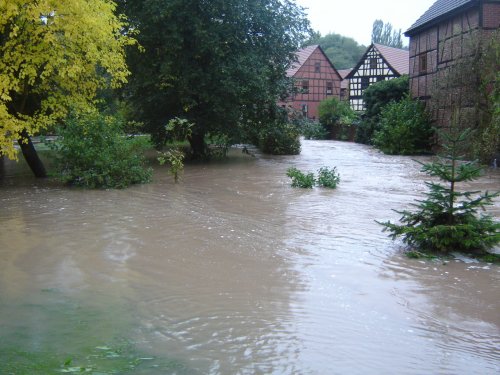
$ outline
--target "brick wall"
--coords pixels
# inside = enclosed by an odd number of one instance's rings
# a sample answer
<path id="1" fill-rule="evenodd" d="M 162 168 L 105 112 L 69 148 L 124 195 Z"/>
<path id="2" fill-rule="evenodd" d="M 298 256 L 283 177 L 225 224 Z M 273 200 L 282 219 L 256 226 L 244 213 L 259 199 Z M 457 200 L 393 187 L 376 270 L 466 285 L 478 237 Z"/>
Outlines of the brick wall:
<path id="1" fill-rule="evenodd" d="M 488 29 L 494 29 L 500 27 L 500 3 L 487 3 L 483 5 L 483 28 Z"/>

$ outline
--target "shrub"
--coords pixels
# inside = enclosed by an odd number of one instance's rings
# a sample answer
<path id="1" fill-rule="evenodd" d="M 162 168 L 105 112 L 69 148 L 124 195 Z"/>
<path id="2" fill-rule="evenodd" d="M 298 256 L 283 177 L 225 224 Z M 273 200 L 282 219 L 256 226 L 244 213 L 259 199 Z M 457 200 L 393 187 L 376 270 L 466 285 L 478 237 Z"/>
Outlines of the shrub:
<path id="1" fill-rule="evenodd" d="M 392 102 L 383 108 L 380 117 L 380 129 L 375 132 L 372 143 L 386 154 L 393 154 L 408 155 L 421 153 L 429 150 L 431 139 L 433 132 L 430 122 L 421 103 L 413 100 L 407 96 L 399 102 Z"/>
<path id="2" fill-rule="evenodd" d="M 287 170 L 287 176 L 292 179 L 291 187 L 312 188 L 316 183 L 318 186 L 335 189 L 340 180 L 340 178 L 337 172 L 335 167 L 330 169 L 327 167 L 323 167 L 318 170 L 318 178 L 317 180 L 312 172 L 306 174 L 294 167 L 292 167 Z"/>
<path id="3" fill-rule="evenodd" d="M 287 176 L 291 178 L 292 182 L 291 186 L 293 187 L 306 188 L 311 188 L 314 186 L 315 182 L 315 178 L 313 173 L 309 173 L 305 174 L 296 168 L 292 167 L 287 170 Z"/>
<path id="4" fill-rule="evenodd" d="M 334 189 L 340 181 L 340 178 L 337 172 L 336 167 L 334 167 L 330 169 L 327 167 L 323 167 L 318 170 L 318 172 L 317 185 L 320 186 Z"/>
<path id="5" fill-rule="evenodd" d="M 276 121 L 271 124 L 261 129 L 258 135 L 258 145 L 262 152 L 275 155 L 295 155 L 300 153 L 301 148 L 299 136 L 300 132 L 296 126 L 278 121 Z"/>
<path id="6" fill-rule="evenodd" d="M 500 242 L 500 224 L 487 215 L 478 215 L 478 210 L 483 210 L 486 205 L 491 205 L 493 198 L 497 197 L 500 193 L 460 192 L 456 191 L 456 183 L 473 180 L 480 176 L 481 168 L 474 162 L 463 162 L 458 155 L 459 144 L 467 142 L 470 132 L 466 131 L 461 133 L 443 135 L 447 142 L 443 147 L 448 154 L 436 162 L 424 164 L 422 170 L 432 177 L 437 177 L 447 185 L 434 182 L 428 182 L 429 191 L 426 199 L 415 205 L 418 210 L 414 212 L 408 211 L 396 211 L 401 214 L 400 225 L 389 222 L 379 223 L 385 227 L 383 231 L 389 231 L 392 238 L 400 237 L 411 249 L 428 253 L 436 253 L 445 254 L 454 251 L 477 254 L 483 254 L 489 249 Z"/>
<path id="7" fill-rule="evenodd" d="M 64 182 L 72 185 L 90 188 L 124 188 L 132 184 L 150 182 L 152 175 L 152 170 L 145 167 L 145 159 L 143 155 L 144 150 L 150 146 L 149 141 L 143 137 L 126 137 L 121 128 L 122 124 L 113 118 L 95 112 L 82 115 L 73 115 L 69 117 L 64 128 L 59 129 L 58 134 L 61 138 L 51 146 L 56 152 L 56 166 L 60 179 Z"/>
<path id="8" fill-rule="evenodd" d="M 307 119 L 303 119 L 299 124 L 301 134 L 303 135 L 305 139 L 323 140 L 328 138 L 328 132 L 322 124 L 318 122 Z"/>
<path id="9" fill-rule="evenodd" d="M 356 142 L 367 144 L 371 144 L 373 135 L 378 128 L 379 115 L 384 107 L 392 101 L 399 101 L 407 95 L 409 91 L 409 77 L 405 75 L 403 76 L 389 80 L 381 81 L 371 85 L 364 91 L 363 98 L 365 106 L 365 110 L 362 121 L 359 125 L 356 135 Z"/>
<path id="10" fill-rule="evenodd" d="M 185 155 L 181 150 L 174 149 L 164 152 L 158 152 L 157 160 L 159 161 L 160 165 L 164 165 L 167 162 L 170 166 L 169 171 L 174 177 L 174 182 L 177 183 L 179 179 L 179 175 L 184 169 L 184 161 Z"/>
<path id="11" fill-rule="evenodd" d="M 355 120 L 357 116 L 348 103 L 349 102 L 341 101 L 334 97 L 321 101 L 318 107 L 319 120 L 322 125 L 326 127 L 330 127 L 341 122 L 341 118 L 344 123 L 349 122 Z"/>

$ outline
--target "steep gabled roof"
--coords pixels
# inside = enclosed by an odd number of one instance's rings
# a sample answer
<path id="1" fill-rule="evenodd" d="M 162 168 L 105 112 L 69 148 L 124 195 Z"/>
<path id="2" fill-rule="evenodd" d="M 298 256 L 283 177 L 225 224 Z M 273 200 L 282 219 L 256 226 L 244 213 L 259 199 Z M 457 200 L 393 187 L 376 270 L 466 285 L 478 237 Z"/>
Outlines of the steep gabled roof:
<path id="1" fill-rule="evenodd" d="M 475 5 L 479 2 L 476 0 L 438 0 L 405 32 L 405 36 L 409 36 L 413 34 L 423 27 L 429 26 L 443 19 L 448 17 L 455 12 L 459 11 Z"/>
<path id="2" fill-rule="evenodd" d="M 334 71 L 339 75 L 339 79 L 343 79 L 342 78 L 339 73 L 330 60 L 319 45 L 312 45 L 301 49 L 296 52 L 297 61 L 292 64 L 290 68 L 288 68 L 286 73 L 288 77 L 293 77 L 299 70 L 316 49 L 319 49 Z"/>
<path id="3" fill-rule="evenodd" d="M 289 77 L 293 77 L 302 66 L 312 54 L 313 53 L 315 49 L 319 47 L 319 45 L 312 45 L 301 49 L 296 52 L 295 54 L 297 58 L 297 61 L 292 64 L 290 68 L 287 69 L 287 76 Z"/>
<path id="4" fill-rule="evenodd" d="M 353 78 L 354 75 L 365 61 L 369 52 L 373 47 L 379 53 L 392 70 L 396 73 L 400 75 L 407 74 L 409 73 L 409 51 L 404 49 L 395 48 L 373 43 L 369 46 L 364 54 L 361 58 L 356 66 L 345 78 L 348 79 Z"/>
<path id="5" fill-rule="evenodd" d="M 391 47 L 386 46 L 379 44 L 374 44 L 375 48 L 379 51 L 391 68 L 401 75 L 409 73 L 409 52 L 408 50 Z"/>

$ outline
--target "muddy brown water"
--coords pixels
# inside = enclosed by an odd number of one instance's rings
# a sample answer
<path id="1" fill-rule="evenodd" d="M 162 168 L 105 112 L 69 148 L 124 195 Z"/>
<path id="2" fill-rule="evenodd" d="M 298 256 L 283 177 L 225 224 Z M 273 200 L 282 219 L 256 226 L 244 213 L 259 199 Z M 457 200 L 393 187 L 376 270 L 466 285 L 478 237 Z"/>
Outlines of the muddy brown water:
<path id="1" fill-rule="evenodd" d="M 290 157 L 248 156 L 235 149 L 227 161 L 187 166 L 181 182 L 175 185 L 165 169 L 156 168 L 153 183 L 124 190 L 92 191 L 64 188 L 49 181 L 36 181 L 28 175 L 16 175 L 11 165 L 6 167 L 7 176 L 0 184 L 0 352 L 12 346 L 28 352 L 49 351 L 66 353 L 88 345 L 103 345 L 119 337 L 131 342 L 152 362 L 137 369 L 137 373 L 245 374 L 500 374 L 500 267 L 463 258 L 448 262 L 413 260 L 402 255 L 400 243 L 389 240 L 375 220 L 399 219 L 393 209 L 406 208 L 426 190 L 418 164 L 409 157 L 388 157 L 367 146 L 331 141 L 302 141 L 302 155 Z M 324 166 L 337 166 L 342 180 L 337 190 L 291 188 L 285 171 L 291 165 L 310 172 Z M 500 171 L 490 169 L 485 176 L 468 187 L 492 190 L 500 186 Z M 499 219 L 499 201 L 488 211 Z M 179 366 L 162 367 L 160 359 L 168 359 Z"/>

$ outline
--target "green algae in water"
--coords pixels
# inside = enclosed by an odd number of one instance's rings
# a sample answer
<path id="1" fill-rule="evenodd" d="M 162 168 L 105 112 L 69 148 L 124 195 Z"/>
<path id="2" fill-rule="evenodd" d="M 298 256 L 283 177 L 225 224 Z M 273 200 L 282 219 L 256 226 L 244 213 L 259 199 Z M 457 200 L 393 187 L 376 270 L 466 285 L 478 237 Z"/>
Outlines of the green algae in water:
<path id="1" fill-rule="evenodd" d="M 135 350 L 131 344 L 123 344 L 116 347 L 108 346 L 106 350 L 95 348 L 89 351 L 84 350 L 77 354 L 40 352 L 29 352 L 12 349 L 0 349 L 0 373 L 16 375 L 43 375 L 67 373 L 89 373 L 93 375 L 106 374 L 196 374 L 181 362 L 165 359 L 158 359 L 151 357 L 145 357 Z M 68 354 L 72 358 L 67 358 Z"/>
<path id="2" fill-rule="evenodd" d="M 0 300 L 0 374 L 13 375 L 44 375 L 70 373 L 85 373 L 94 375 L 105 374 L 175 374 L 184 375 L 197 373 L 182 362 L 166 358 L 154 357 L 137 348 L 131 337 L 126 336 L 134 325 L 133 314 L 123 305 L 108 298 L 106 303 L 99 304 L 95 297 L 85 305 L 55 289 L 44 289 L 40 294 L 26 298 L 24 302 Z"/>

